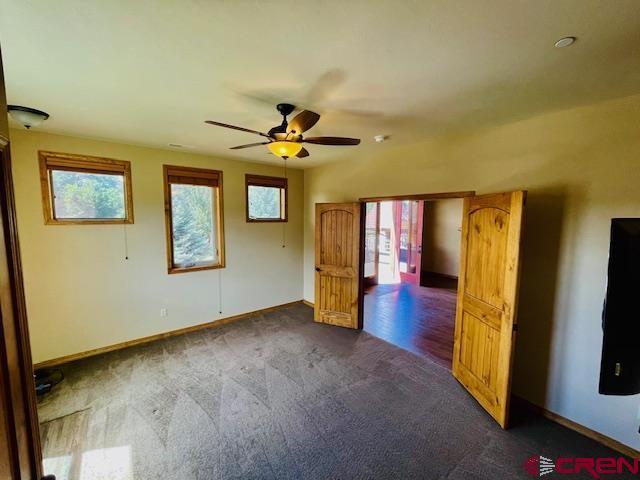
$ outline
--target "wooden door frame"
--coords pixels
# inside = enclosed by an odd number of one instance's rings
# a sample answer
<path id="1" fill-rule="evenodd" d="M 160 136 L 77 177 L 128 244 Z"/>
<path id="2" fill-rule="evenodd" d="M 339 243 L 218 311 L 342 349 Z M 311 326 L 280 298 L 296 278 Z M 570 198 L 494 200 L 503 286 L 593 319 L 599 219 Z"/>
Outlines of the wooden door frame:
<path id="1" fill-rule="evenodd" d="M 2 413 L 6 429 L 0 436 L 0 446 L 10 453 L 10 478 L 27 480 L 43 478 L 43 469 L 33 369 L 27 320 L 16 216 L 9 141 L 0 134 L 0 247 L 0 339 L 0 389 L 1 403 L 6 407 Z"/>
<path id="2" fill-rule="evenodd" d="M 453 192 L 428 193 L 418 194 L 396 195 L 387 196 L 369 197 L 362 197 L 357 200 L 362 204 L 360 221 L 361 225 L 360 254 L 360 267 L 358 292 L 359 316 L 358 321 L 359 329 L 363 329 L 364 323 L 364 250 L 366 220 L 366 203 L 375 202 L 391 201 L 414 200 L 433 201 L 451 199 L 462 199 L 468 197 L 472 197 L 476 195 L 476 191 L 457 191 Z M 460 232 L 461 237 L 462 239 L 462 232 Z"/>

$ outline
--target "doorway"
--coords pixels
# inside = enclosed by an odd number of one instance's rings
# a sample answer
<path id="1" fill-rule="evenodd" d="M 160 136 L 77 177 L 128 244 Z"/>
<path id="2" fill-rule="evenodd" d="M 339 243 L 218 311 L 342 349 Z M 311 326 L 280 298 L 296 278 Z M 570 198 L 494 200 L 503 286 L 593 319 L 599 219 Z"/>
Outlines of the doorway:
<path id="1" fill-rule="evenodd" d="M 359 202 L 316 204 L 315 243 L 315 291 L 314 318 L 316 322 L 356 329 L 362 328 L 390 342 L 428 357 L 441 364 L 450 364 L 451 373 L 504 429 L 508 423 L 511 374 L 517 327 L 517 298 L 519 279 L 520 249 L 526 190 L 478 195 L 468 192 L 417 195 L 402 197 L 361 198 Z M 431 302 L 422 302 L 415 290 L 421 288 L 437 288 L 421 285 L 429 278 L 447 279 L 446 274 L 422 275 L 425 241 L 412 224 L 420 222 L 420 216 L 410 213 L 420 209 L 420 204 L 404 206 L 392 203 L 390 207 L 385 207 L 383 202 L 439 200 L 466 197 L 462 205 L 462 222 L 460 235 L 459 282 L 456 301 L 448 316 L 455 315 L 453 342 L 453 353 L 446 358 L 438 358 L 438 351 L 433 345 L 445 345 L 433 322 L 423 321 L 424 314 L 436 311 L 445 304 L 434 295 Z M 382 286 L 383 268 L 381 257 L 386 254 L 389 258 L 389 271 L 393 274 L 389 292 L 375 291 Z M 422 235 L 425 231 L 424 206 L 423 202 Z M 393 219 L 389 226 L 385 225 L 385 215 Z M 420 270 L 419 281 L 415 282 L 418 266 Z M 369 289 L 365 306 L 365 286 Z M 412 238 L 423 243 L 413 245 Z"/>
<path id="2" fill-rule="evenodd" d="M 367 201 L 364 206 L 365 214 L 363 282 L 364 289 L 363 310 L 363 329 L 371 334 L 405 349 L 426 356 L 443 367 L 451 369 L 453 350 L 463 204 L 462 198 L 418 199 L 399 199 Z"/>

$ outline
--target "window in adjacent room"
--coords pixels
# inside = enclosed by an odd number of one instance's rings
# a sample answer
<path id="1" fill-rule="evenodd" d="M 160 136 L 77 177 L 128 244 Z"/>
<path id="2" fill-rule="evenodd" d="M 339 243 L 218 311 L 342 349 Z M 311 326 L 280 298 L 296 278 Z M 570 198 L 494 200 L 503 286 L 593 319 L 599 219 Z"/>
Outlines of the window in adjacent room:
<path id="1" fill-rule="evenodd" d="M 287 222 L 287 178 L 263 176 L 246 174 L 246 196 L 247 222 Z"/>
<path id="2" fill-rule="evenodd" d="M 133 212 L 131 188 L 131 175 L 130 162 L 97 157 L 40 151 L 39 156 L 44 218 L 46 224 L 118 224 L 133 223 Z"/>
<path id="3" fill-rule="evenodd" d="M 224 267 L 224 246 L 222 192 L 222 171 L 164 165 L 165 220 L 166 218 L 168 273 L 175 273 Z"/>

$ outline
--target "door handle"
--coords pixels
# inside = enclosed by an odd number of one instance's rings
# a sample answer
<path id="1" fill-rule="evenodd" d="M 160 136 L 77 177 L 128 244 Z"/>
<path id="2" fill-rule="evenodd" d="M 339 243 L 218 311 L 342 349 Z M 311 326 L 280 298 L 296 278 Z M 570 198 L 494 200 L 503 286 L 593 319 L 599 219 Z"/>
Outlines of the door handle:
<path id="1" fill-rule="evenodd" d="M 315 271 L 318 272 L 322 271 L 321 270 L 320 267 L 315 267 Z"/>

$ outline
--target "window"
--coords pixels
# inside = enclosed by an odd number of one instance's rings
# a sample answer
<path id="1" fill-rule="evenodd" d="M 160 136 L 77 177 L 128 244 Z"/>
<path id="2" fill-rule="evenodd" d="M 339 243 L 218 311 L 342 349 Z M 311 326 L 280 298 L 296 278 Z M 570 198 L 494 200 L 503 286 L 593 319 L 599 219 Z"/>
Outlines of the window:
<path id="1" fill-rule="evenodd" d="M 165 213 L 167 240 L 168 272 L 175 273 L 224 267 L 224 246 L 222 202 L 222 171 L 164 165 L 164 176 Z"/>
<path id="2" fill-rule="evenodd" d="M 285 178 L 254 175 L 246 174 L 246 194 L 247 222 L 287 222 L 287 179 Z"/>
<path id="3" fill-rule="evenodd" d="M 97 157 L 40 151 L 39 156 L 43 206 L 45 224 L 116 224 L 133 223 L 133 211 L 131 189 L 131 177 L 130 162 Z"/>

